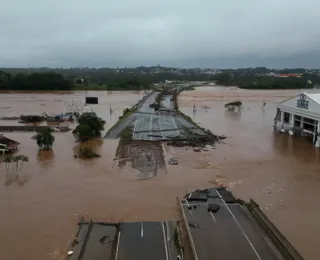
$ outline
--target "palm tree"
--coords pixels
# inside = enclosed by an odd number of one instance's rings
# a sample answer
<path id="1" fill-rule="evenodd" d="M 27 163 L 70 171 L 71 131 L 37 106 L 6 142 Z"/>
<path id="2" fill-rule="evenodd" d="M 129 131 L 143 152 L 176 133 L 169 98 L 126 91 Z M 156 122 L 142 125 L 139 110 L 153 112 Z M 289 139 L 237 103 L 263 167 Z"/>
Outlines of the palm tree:
<path id="1" fill-rule="evenodd" d="M 48 127 L 43 129 L 42 129 L 37 132 L 36 137 L 37 144 L 40 149 L 49 150 L 53 149 L 52 148 L 52 146 L 55 140 L 54 136 L 52 134 L 53 130 Z"/>
<path id="2" fill-rule="evenodd" d="M 20 155 L 16 155 L 18 156 L 13 156 L 12 159 L 12 166 L 13 170 L 12 168 L 13 172 L 15 170 L 17 172 L 18 168 L 19 161 L 20 159 Z M 15 169 L 13 168 L 15 167 Z"/>
<path id="3" fill-rule="evenodd" d="M 19 155 L 19 161 L 21 162 L 20 167 L 20 171 L 22 169 L 24 162 L 29 162 L 29 160 L 28 156 L 23 155 Z"/>
<path id="4" fill-rule="evenodd" d="M 8 172 L 10 169 L 10 162 L 11 164 L 13 160 L 13 156 L 12 155 L 9 155 L 5 156 L 5 157 L 3 161 L 5 163 L 6 171 Z"/>

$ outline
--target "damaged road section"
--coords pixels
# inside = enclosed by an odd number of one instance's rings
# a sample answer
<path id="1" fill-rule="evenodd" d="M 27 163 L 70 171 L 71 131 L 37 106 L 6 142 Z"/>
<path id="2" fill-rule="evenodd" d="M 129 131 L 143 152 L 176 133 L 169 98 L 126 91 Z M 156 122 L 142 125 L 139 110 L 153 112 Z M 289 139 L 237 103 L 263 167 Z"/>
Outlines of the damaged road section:
<path id="1" fill-rule="evenodd" d="M 251 260 L 277 260 L 284 259 L 301 260 L 303 259 L 299 254 L 266 217 L 255 203 L 244 203 L 244 201 L 235 198 L 232 193 L 224 188 L 211 188 L 213 189 L 197 190 L 188 194 L 180 201 L 181 210 L 188 233 L 189 239 L 195 260 L 223 259 L 234 260 L 242 259 Z"/>
<path id="2" fill-rule="evenodd" d="M 194 147 L 194 151 L 200 152 L 201 150 L 205 150 L 207 145 L 213 146 L 217 143 L 221 142 L 225 137 L 215 135 L 210 131 L 202 128 L 193 122 L 191 118 L 178 111 L 177 98 L 180 88 L 169 87 L 159 92 L 150 92 L 131 109 L 126 109 L 120 119 L 106 134 L 105 138 L 120 138 L 120 140 L 116 155 L 116 159 L 120 168 L 130 162 L 133 168 L 139 170 L 142 179 L 147 179 L 157 176 L 160 168 L 166 170 L 163 155 L 162 143 L 177 147 L 188 146 Z M 174 162 L 175 165 L 179 163 Z"/>
<path id="3" fill-rule="evenodd" d="M 138 141 L 174 141 L 168 144 L 171 145 L 186 145 L 198 143 L 200 146 L 207 144 L 213 145 L 226 137 L 216 136 L 210 131 L 202 128 L 193 122 L 191 118 L 179 111 L 177 107 L 177 100 L 178 90 L 174 88 L 170 89 L 167 89 L 162 92 L 152 92 L 147 95 L 133 108 L 120 119 L 118 123 L 107 132 L 106 138 L 115 138 L 124 137 L 131 140 Z"/>
<path id="4" fill-rule="evenodd" d="M 69 252 L 69 260 L 131 260 L 152 259 L 157 260 L 182 259 L 181 246 L 176 243 L 177 240 L 176 233 L 179 228 L 179 222 L 168 221 L 158 222 L 134 222 L 120 223 L 98 222 L 85 222 L 81 221 L 79 224 L 79 230 L 77 235 Z"/>
<path id="5" fill-rule="evenodd" d="M 165 163 L 162 148 L 160 142 L 149 142 L 133 141 L 129 142 L 127 141 L 121 140 L 117 149 L 116 156 L 118 163 L 118 167 L 121 168 L 125 166 L 129 163 L 131 164 L 131 167 L 139 171 L 139 179 L 147 179 L 152 178 L 157 176 L 159 171 L 162 170 L 165 172 Z"/>

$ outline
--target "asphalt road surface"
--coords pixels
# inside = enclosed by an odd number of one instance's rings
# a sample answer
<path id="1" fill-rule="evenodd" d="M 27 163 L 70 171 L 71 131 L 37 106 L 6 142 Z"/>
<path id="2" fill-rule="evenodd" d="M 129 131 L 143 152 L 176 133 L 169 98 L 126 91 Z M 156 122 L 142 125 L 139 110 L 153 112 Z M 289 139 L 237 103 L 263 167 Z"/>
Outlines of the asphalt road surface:
<path id="1" fill-rule="evenodd" d="M 74 253 L 67 259 L 72 260 L 111 260 L 113 251 L 112 243 L 116 237 L 117 230 L 115 226 L 110 225 L 92 224 L 90 228 L 90 224 L 82 224 L 80 228 L 79 234 L 77 238 L 77 242 L 74 247 L 73 250 Z"/>
<path id="2" fill-rule="evenodd" d="M 118 238 L 118 246 L 116 254 L 116 260 L 150 260 L 148 259 L 157 260 L 169 260 L 168 240 L 166 230 L 166 222 L 139 222 L 137 223 L 125 223 L 121 225 L 120 232 Z"/>
<path id="3" fill-rule="evenodd" d="M 134 128 L 132 138 L 134 140 L 144 140 L 151 141 L 167 139 L 169 137 L 179 137 L 180 133 L 179 130 L 170 130 L 172 129 L 176 129 L 178 128 L 176 124 L 175 120 L 173 116 L 164 115 L 158 114 L 160 113 L 155 112 L 153 108 L 150 108 L 150 105 L 154 103 L 158 94 L 160 93 L 156 92 L 147 98 L 139 109 L 138 108 L 137 118 L 134 124 Z M 171 107 L 170 96 L 167 97 L 165 104 Z"/>
<path id="4" fill-rule="evenodd" d="M 178 253 L 174 242 L 173 231 L 177 226 L 177 222 L 168 222 L 142 222 L 122 223 L 118 225 L 110 223 L 102 223 L 98 222 L 94 223 L 81 223 L 76 242 L 72 250 L 73 254 L 67 259 L 72 260 L 150 260 L 172 260 L 177 259 L 177 255 Z"/>
<path id="5" fill-rule="evenodd" d="M 263 234 L 249 218 L 240 204 L 227 204 L 221 199 L 210 199 L 220 206 L 220 210 L 216 213 L 208 213 L 208 203 L 191 203 L 183 200 L 183 208 L 190 228 L 192 239 L 195 245 L 197 255 L 199 260 L 225 259 L 232 260 L 244 259 L 249 260 L 279 260 L 277 254 L 268 245 Z M 190 211 L 188 205 L 193 207 Z M 192 205 L 197 205 L 196 210 Z"/>

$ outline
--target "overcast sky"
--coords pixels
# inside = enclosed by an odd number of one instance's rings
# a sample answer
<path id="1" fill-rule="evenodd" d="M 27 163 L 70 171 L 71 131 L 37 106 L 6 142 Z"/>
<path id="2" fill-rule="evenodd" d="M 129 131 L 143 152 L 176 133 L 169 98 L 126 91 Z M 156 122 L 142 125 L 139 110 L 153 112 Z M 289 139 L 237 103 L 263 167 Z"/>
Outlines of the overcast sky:
<path id="1" fill-rule="evenodd" d="M 275 68 L 288 67 L 320 67 L 320 0 L 148 0 L 9 0 L 1 2 L 0 11 L 0 67 L 36 67 L 40 66 L 55 67 L 120 67 L 146 65 L 157 65 L 181 67 L 237 67 L 266 66 Z"/>

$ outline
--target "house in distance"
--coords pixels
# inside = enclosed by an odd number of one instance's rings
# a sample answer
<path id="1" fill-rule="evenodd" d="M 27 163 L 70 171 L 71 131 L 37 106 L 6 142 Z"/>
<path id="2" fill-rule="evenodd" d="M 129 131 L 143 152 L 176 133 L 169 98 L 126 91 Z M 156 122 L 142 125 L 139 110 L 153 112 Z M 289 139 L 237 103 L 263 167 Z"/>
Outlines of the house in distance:
<path id="1" fill-rule="evenodd" d="M 275 126 L 280 129 L 281 132 L 289 132 L 290 135 L 304 135 L 312 137 L 313 143 L 316 147 L 320 147 L 320 93 L 302 93 L 298 95 L 289 99 L 283 101 L 277 105 L 277 113 L 275 119 Z"/>

